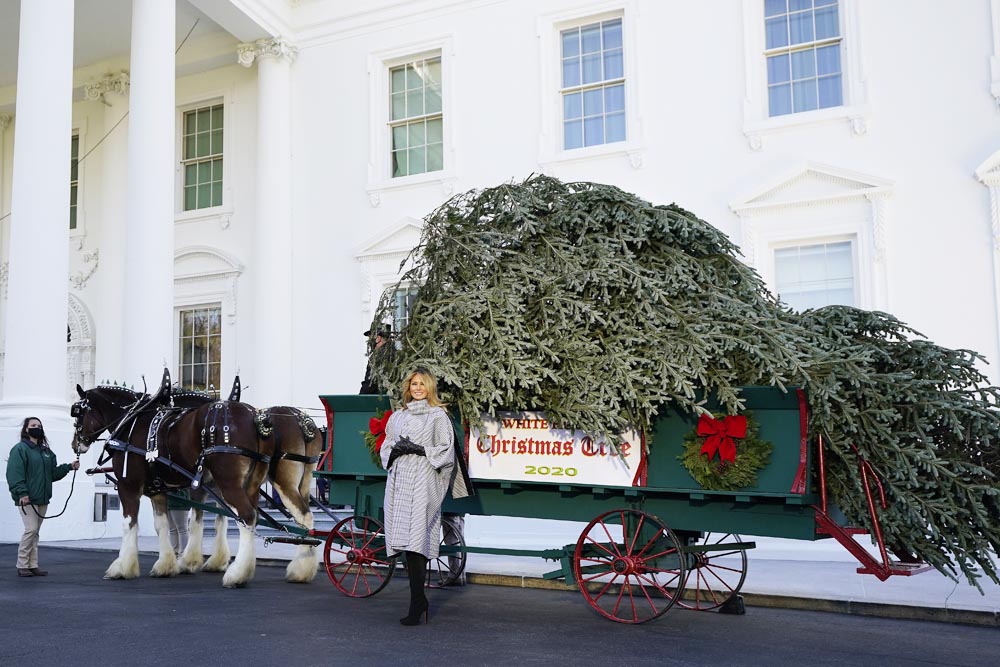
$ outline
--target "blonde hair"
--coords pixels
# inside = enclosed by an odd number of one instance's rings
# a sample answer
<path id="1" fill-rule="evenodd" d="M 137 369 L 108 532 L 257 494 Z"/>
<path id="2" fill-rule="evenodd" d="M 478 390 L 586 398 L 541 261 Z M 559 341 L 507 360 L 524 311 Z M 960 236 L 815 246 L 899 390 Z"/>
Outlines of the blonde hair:
<path id="1" fill-rule="evenodd" d="M 444 407 L 443 403 L 440 399 L 437 392 L 437 382 L 435 376 L 427 370 L 422 368 L 418 368 L 407 374 L 401 385 L 402 393 L 402 402 L 404 407 L 413 400 L 410 390 L 410 383 L 415 377 L 419 376 L 423 379 L 427 392 L 427 402 L 429 406 L 436 407 Z"/>

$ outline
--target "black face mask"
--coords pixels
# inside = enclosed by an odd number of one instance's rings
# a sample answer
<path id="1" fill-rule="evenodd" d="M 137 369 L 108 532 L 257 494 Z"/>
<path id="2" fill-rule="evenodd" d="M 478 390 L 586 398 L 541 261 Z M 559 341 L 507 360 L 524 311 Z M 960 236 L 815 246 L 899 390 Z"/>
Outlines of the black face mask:
<path id="1" fill-rule="evenodd" d="M 27 432 L 30 437 L 40 440 L 44 434 L 42 427 L 32 427 L 27 429 Z"/>

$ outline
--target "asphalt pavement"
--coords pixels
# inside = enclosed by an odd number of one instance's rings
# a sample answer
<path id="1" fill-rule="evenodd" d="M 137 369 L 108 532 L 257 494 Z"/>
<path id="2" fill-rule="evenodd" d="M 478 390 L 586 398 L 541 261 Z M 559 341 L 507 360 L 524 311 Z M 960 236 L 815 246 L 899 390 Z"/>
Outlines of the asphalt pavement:
<path id="1" fill-rule="evenodd" d="M 223 589 L 219 574 L 201 573 L 159 580 L 145 576 L 155 558 L 145 553 L 139 557 L 143 576 L 131 581 L 103 581 L 101 575 L 114 554 L 88 549 L 68 549 L 42 544 L 39 557 L 50 576 L 19 579 L 14 572 L 15 544 L 0 545 L 0 562 L 10 565 L 0 570 L 0 665 L 37 664 L 82 667 L 209 665 L 216 667 L 269 665 L 381 665 L 434 666 L 605 664 L 701 667 L 780 667 L 805 663 L 811 667 L 944 665 L 966 667 L 994 666 L 1000 651 L 1000 635 L 994 628 L 781 609 L 751 607 L 741 616 L 670 609 L 662 618 L 637 626 L 613 623 L 594 613 L 577 592 L 477 585 L 428 591 L 432 615 L 427 626 L 403 627 L 396 620 L 405 613 L 408 597 L 405 577 L 394 578 L 380 594 L 362 599 L 344 597 L 322 578 L 308 584 L 285 584 L 281 567 L 259 567 L 251 584 L 241 589 Z"/>
<path id="2" fill-rule="evenodd" d="M 1000 587 L 985 578 L 980 579 L 983 593 L 962 579 L 955 581 L 933 570 L 910 576 L 895 576 L 883 582 L 871 575 L 857 574 L 858 564 L 842 547 L 831 540 L 818 543 L 762 538 L 745 538 L 755 540 L 757 548 L 749 551 L 746 579 L 741 590 L 746 606 L 837 612 L 842 614 L 923 620 L 1000 627 Z M 575 542 L 579 528 L 573 522 L 540 522 L 535 526 L 531 520 L 519 519 L 515 521 L 467 521 L 466 541 L 469 546 L 506 546 L 510 548 L 546 548 Z M 559 563 L 536 558 L 469 553 L 466 569 L 468 584 L 554 590 L 576 590 L 559 580 L 542 579 L 542 574 L 559 568 Z M 48 549 L 72 549 L 103 552 L 109 564 L 121 541 L 115 538 L 98 539 L 42 543 Z M 263 545 L 258 538 L 257 551 L 258 563 L 265 565 L 284 565 L 292 557 L 295 547 L 282 544 Z M 155 554 L 157 546 L 156 537 L 139 537 L 140 553 Z M 231 535 L 230 546 L 234 554 L 238 545 Z"/>

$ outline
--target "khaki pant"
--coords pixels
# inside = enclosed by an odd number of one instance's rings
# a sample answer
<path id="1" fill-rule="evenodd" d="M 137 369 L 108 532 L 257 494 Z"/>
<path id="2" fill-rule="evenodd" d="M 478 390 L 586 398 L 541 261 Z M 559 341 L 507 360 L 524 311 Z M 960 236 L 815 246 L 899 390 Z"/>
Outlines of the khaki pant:
<path id="1" fill-rule="evenodd" d="M 39 531 L 47 509 L 47 505 L 27 505 L 17 507 L 17 511 L 21 516 L 24 526 L 24 532 L 21 539 L 18 551 L 16 567 L 20 569 L 30 569 L 38 567 L 38 553 Z"/>

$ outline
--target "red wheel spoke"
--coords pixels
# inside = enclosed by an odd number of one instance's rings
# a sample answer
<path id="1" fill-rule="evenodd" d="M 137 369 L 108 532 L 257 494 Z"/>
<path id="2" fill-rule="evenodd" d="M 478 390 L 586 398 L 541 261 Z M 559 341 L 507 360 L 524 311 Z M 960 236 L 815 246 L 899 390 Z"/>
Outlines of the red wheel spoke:
<path id="1" fill-rule="evenodd" d="M 609 551 L 612 555 L 616 556 L 620 556 L 621 554 L 617 547 L 617 543 L 615 539 L 611 536 L 606 524 L 602 521 L 600 524 L 604 531 L 608 539 L 608 543 L 614 546 L 615 549 L 614 552 Z"/>
<path id="2" fill-rule="evenodd" d="M 621 554 L 617 550 L 613 551 L 604 546 L 605 545 L 594 540 L 590 535 L 586 535 L 586 539 L 590 542 L 596 547 L 605 552 L 612 558 Z M 608 534 L 609 542 L 610 543 L 614 544 L 614 542 Z M 607 533 L 607 530 L 604 531 Z"/>
<path id="3" fill-rule="evenodd" d="M 632 536 L 627 545 L 627 553 L 630 554 L 634 553 L 634 547 L 638 540 L 639 536 L 645 517 L 641 516 L 636 526 Z M 623 516 L 623 522 L 622 526 L 623 532 L 623 542 L 626 542 L 625 535 L 625 522 Z"/>

